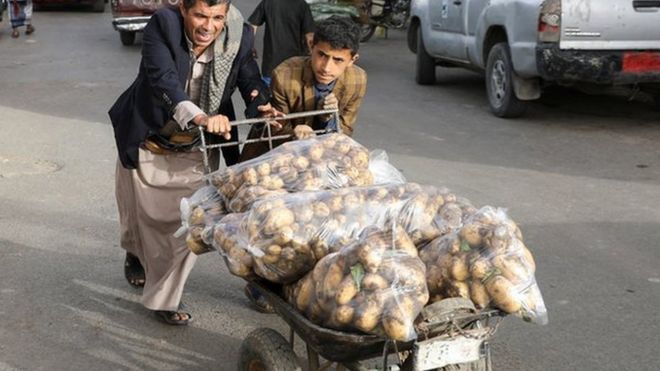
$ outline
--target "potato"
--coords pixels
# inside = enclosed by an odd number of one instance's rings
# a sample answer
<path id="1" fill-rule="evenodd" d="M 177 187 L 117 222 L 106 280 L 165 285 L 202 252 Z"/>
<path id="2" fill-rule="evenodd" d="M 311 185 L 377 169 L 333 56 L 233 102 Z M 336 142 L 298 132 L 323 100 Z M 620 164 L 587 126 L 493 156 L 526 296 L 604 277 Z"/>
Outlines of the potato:
<path id="1" fill-rule="evenodd" d="M 244 183 L 248 185 L 256 185 L 258 182 L 258 175 L 257 171 L 253 168 L 249 168 L 244 171 L 242 175 Z"/>
<path id="2" fill-rule="evenodd" d="M 315 145 L 311 147 L 310 148 L 308 154 L 309 158 L 313 161 L 318 161 L 322 158 L 324 153 L 324 149 L 322 145 Z"/>
<path id="3" fill-rule="evenodd" d="M 367 273 L 364 277 L 361 284 L 364 289 L 374 291 L 381 290 L 385 289 L 389 287 L 389 282 L 380 275 L 376 273 Z"/>
<path id="4" fill-rule="evenodd" d="M 384 330 L 388 338 L 398 341 L 409 341 L 415 337 L 415 332 L 413 327 L 407 324 L 411 323 L 410 320 L 407 320 L 400 316 L 395 314 L 385 315 L 382 322 Z"/>
<path id="5" fill-rule="evenodd" d="M 327 218 L 330 214 L 330 210 L 328 206 L 323 202 L 316 202 L 312 204 L 314 215 L 317 218 Z"/>
<path id="6" fill-rule="evenodd" d="M 256 168 L 256 172 L 259 173 L 257 174 L 263 177 L 264 176 L 270 175 L 271 171 L 271 167 L 269 163 L 267 162 L 263 162 L 259 164 L 258 164 Z"/>
<path id="7" fill-rule="evenodd" d="M 260 258 L 263 263 L 265 264 L 272 265 L 277 263 L 280 259 L 280 255 L 271 255 L 267 254 Z"/>
<path id="8" fill-rule="evenodd" d="M 343 279 L 343 268 L 338 265 L 334 264 L 329 266 L 326 274 L 323 280 L 323 287 L 322 296 L 326 298 L 331 298 L 335 296 L 339 287 L 339 286 Z"/>
<path id="9" fill-rule="evenodd" d="M 498 269 L 502 275 L 514 284 L 520 284 L 529 281 L 533 276 L 517 257 L 498 255 L 492 258 L 493 266 Z"/>
<path id="10" fill-rule="evenodd" d="M 310 277 L 306 277 L 301 280 L 302 283 L 297 285 L 298 290 L 295 295 L 295 304 L 298 310 L 305 311 L 309 306 L 311 302 L 312 298 L 314 294 L 314 282 Z"/>
<path id="11" fill-rule="evenodd" d="M 297 158 L 296 156 L 292 163 L 295 168 L 299 171 L 305 171 L 308 169 L 309 165 L 309 161 L 306 157 L 302 156 L 298 156 Z"/>
<path id="12" fill-rule="evenodd" d="M 264 220 L 263 229 L 266 233 L 271 234 L 277 233 L 282 227 L 289 226 L 294 222 L 295 218 L 294 214 L 288 209 L 284 208 L 278 208 L 270 211 L 266 219 Z"/>
<path id="13" fill-rule="evenodd" d="M 336 144 L 335 147 L 337 151 L 338 152 L 343 155 L 344 155 L 348 154 L 351 149 L 351 146 L 349 142 L 342 142 Z"/>
<path id="14" fill-rule="evenodd" d="M 517 313 L 521 308 L 521 303 L 515 292 L 512 283 L 502 276 L 496 275 L 487 280 L 484 284 L 488 293 L 493 300 L 494 305 L 505 312 L 511 314 Z"/>
<path id="15" fill-rule="evenodd" d="M 333 313 L 333 317 L 336 322 L 341 325 L 346 325 L 350 324 L 353 319 L 355 311 L 354 308 L 348 305 L 340 305 L 335 309 Z"/>
<path id="16" fill-rule="evenodd" d="M 281 254 L 281 258 L 288 261 L 292 261 L 296 258 L 296 254 L 295 250 L 291 247 L 285 247 L 284 249 L 283 247 Z"/>
<path id="17" fill-rule="evenodd" d="M 482 246 L 482 238 L 480 232 L 480 226 L 476 224 L 465 224 L 460 230 L 459 234 L 461 239 L 467 242 L 472 248 L 476 248 Z"/>
<path id="18" fill-rule="evenodd" d="M 266 248 L 265 253 L 269 255 L 279 256 L 281 254 L 282 250 L 281 246 L 276 244 L 272 244 Z"/>
<path id="19" fill-rule="evenodd" d="M 274 242 L 279 245 L 286 245 L 290 243 L 294 236 L 294 232 L 291 226 L 284 226 L 278 230 L 274 236 L 273 241 Z"/>
<path id="20" fill-rule="evenodd" d="M 342 280 L 337 289 L 337 293 L 335 297 L 335 300 L 338 305 L 344 305 L 349 303 L 358 292 L 358 288 L 356 283 L 353 277 L 349 274 Z"/>
<path id="21" fill-rule="evenodd" d="M 353 325 L 358 329 L 364 332 L 371 332 L 379 324 L 382 307 L 379 303 L 374 300 L 366 300 L 364 304 L 359 306 L 356 310 L 354 317 Z"/>
<path id="22" fill-rule="evenodd" d="M 463 257 L 454 256 L 451 260 L 450 270 L 449 271 L 451 276 L 454 280 L 461 281 L 466 281 L 469 277 L 468 267 L 465 261 L 465 258 Z"/>
<path id="23" fill-rule="evenodd" d="M 186 245 L 194 254 L 199 255 L 203 254 L 212 250 L 213 250 L 212 247 L 206 244 L 202 241 L 198 239 L 193 238 L 190 234 L 186 238 Z"/>
<path id="24" fill-rule="evenodd" d="M 480 280 L 472 280 L 470 283 L 470 298 L 478 309 L 483 309 L 487 307 L 490 301 L 490 298 L 487 291 L 485 287 Z"/>
<path id="25" fill-rule="evenodd" d="M 364 267 L 367 272 L 374 273 L 378 271 L 379 267 L 383 259 L 384 247 L 383 245 L 371 246 L 367 245 L 358 251 L 358 256 L 360 261 Z"/>
<path id="26" fill-rule="evenodd" d="M 491 263 L 487 259 L 483 258 L 478 258 L 472 262 L 470 269 L 470 273 L 473 279 L 482 280 L 486 278 L 491 272 L 493 268 Z"/>

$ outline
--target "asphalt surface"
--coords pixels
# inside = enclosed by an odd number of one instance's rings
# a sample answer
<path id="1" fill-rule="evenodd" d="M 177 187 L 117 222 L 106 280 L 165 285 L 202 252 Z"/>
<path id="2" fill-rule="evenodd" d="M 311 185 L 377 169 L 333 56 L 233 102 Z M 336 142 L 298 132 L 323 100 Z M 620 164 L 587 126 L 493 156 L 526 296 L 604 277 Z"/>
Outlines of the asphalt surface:
<path id="1" fill-rule="evenodd" d="M 551 89 L 519 120 L 501 120 L 488 113 L 482 76 L 470 72 L 438 68 L 436 85 L 422 88 L 413 82 L 415 56 L 406 49 L 404 33 L 391 31 L 388 38 L 378 37 L 362 46 L 359 64 L 369 73 L 368 92 L 360 113 L 355 138 L 369 148 L 383 148 L 410 181 L 447 187 L 478 205 L 504 206 L 519 225 L 538 263 L 537 279 L 549 311 L 549 325 L 542 327 L 506 317 L 492 343 L 495 370 L 656 370 L 660 364 L 660 314 L 660 115 L 642 96 L 630 101 L 622 97 L 589 96 L 567 89 Z M 184 297 L 196 320 L 182 329 L 163 325 L 139 304 L 140 292 L 127 285 L 122 272 L 123 253 L 118 246 L 118 225 L 114 197 L 115 145 L 106 110 L 135 77 L 139 61 L 140 37 L 134 47 L 122 47 L 108 12 L 100 14 L 70 9 L 35 13 L 36 34 L 12 40 L 6 18 L 0 27 L 0 370 L 234 370 L 241 341 L 253 328 L 267 326 L 288 334 L 281 319 L 252 311 L 242 293 L 243 281 L 230 275 L 218 254 L 202 255 L 186 286 Z M 257 1 L 235 2 L 248 15 Z"/>

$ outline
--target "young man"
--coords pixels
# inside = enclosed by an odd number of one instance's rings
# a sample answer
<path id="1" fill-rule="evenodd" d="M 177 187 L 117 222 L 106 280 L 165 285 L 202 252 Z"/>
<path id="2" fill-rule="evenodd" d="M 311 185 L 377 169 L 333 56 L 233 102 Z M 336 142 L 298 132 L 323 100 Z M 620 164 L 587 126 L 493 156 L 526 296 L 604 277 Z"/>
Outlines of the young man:
<path id="1" fill-rule="evenodd" d="M 252 24 L 256 34 L 257 28 L 265 23 L 265 32 L 263 41 L 262 72 L 264 81 L 269 85 L 271 80 L 272 70 L 283 61 L 291 57 L 306 55 L 312 42 L 314 27 L 314 21 L 309 6 L 305 0 L 262 0 L 247 21 Z"/>
<path id="2" fill-rule="evenodd" d="M 296 121 L 283 122 L 282 128 L 278 130 L 273 129 L 273 135 L 290 134 L 295 133 L 297 137 L 303 137 L 313 130 L 336 128 L 348 135 L 352 135 L 359 108 L 366 92 L 367 78 L 366 71 L 353 64 L 358 58 L 359 38 L 360 28 L 349 18 L 332 17 L 317 24 L 310 57 L 292 57 L 283 62 L 273 71 L 271 88 L 273 108 L 283 113 L 290 113 L 323 109 L 339 109 L 339 119 L 337 123 L 332 115 L 311 117 Z M 255 142 L 245 146 L 241 155 L 241 162 L 256 157 L 268 151 L 268 144 L 264 142 Z M 245 294 L 261 312 L 272 312 L 272 308 L 257 290 L 248 285 L 245 290 Z M 254 126 L 249 134 L 252 139 L 262 135 L 263 126 Z M 285 141 L 278 141 L 273 145 L 279 145 Z"/>
<path id="3" fill-rule="evenodd" d="M 173 325 L 186 325 L 192 316 L 182 310 L 180 301 L 185 283 L 197 257 L 187 249 L 184 239 L 172 237 L 180 224 L 179 204 L 182 197 L 188 197 L 202 185 L 202 154 L 193 148 L 198 138 L 197 126 L 205 126 L 208 132 L 220 134 L 227 140 L 237 136 L 237 130 L 230 128 L 229 121 L 235 118 L 231 97 L 237 87 L 249 111 L 268 113 L 271 106 L 254 98 L 268 96 L 253 55 L 253 31 L 229 0 L 183 0 L 178 8 L 162 8 L 153 15 L 144 31 L 142 55 L 138 76 L 131 86 L 120 96 L 109 112 L 114 129 L 119 158 L 116 169 L 116 191 L 121 231 L 121 247 L 126 250 L 125 275 L 130 284 L 137 287 L 143 286 L 142 303 L 163 321 Z M 222 153 L 228 166 L 238 161 L 238 148 L 228 146 Z"/>
<path id="4" fill-rule="evenodd" d="M 332 17 L 317 24 L 310 57 L 292 57 L 280 64 L 273 72 L 271 90 L 273 108 L 284 113 L 308 111 L 319 109 L 339 109 L 339 119 L 336 123 L 331 115 L 294 121 L 284 122 L 281 129 L 272 131 L 276 135 L 293 133 L 295 126 L 305 125 L 314 129 L 337 128 L 345 134 L 352 135 L 359 108 L 366 92 L 367 78 L 366 72 L 354 64 L 358 60 L 359 36 L 359 28 L 351 19 L 340 17 Z M 241 161 L 256 157 L 268 151 L 268 143 L 261 142 L 246 145 L 241 155 Z M 251 139 L 261 136 L 263 128 L 255 125 L 250 132 Z M 274 145 L 283 144 L 281 140 Z"/>

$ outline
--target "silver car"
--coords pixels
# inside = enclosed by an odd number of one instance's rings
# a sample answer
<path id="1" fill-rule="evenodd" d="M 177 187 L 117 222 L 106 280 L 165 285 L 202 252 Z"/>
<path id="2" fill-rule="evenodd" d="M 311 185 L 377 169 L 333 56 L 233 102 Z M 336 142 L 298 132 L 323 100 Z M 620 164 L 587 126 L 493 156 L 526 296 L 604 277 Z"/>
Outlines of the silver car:
<path id="1" fill-rule="evenodd" d="M 590 90 L 604 91 L 611 87 L 628 87 L 631 92 L 644 91 L 651 93 L 660 109 L 660 0 L 412 0 L 410 25 L 408 33 L 408 46 L 416 55 L 416 81 L 420 84 L 434 84 L 436 79 L 435 66 L 467 68 L 485 72 L 488 101 L 493 114 L 502 117 L 517 117 L 524 113 L 527 101 L 540 98 L 544 86 L 551 84 L 574 86 Z"/>

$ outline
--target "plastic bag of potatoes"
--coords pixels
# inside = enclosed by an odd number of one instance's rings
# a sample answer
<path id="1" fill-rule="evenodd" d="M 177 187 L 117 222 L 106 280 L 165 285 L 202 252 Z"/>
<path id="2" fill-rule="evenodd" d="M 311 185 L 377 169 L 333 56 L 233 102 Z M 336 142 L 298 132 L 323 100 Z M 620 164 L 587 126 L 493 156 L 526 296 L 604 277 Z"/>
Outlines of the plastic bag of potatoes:
<path id="1" fill-rule="evenodd" d="M 392 185 L 348 188 L 324 191 L 293 193 L 256 202 L 247 214 L 242 229 L 247 243 L 244 247 L 253 256 L 255 274 L 269 281 L 279 283 L 289 283 L 295 281 L 314 268 L 316 262 L 329 253 L 336 251 L 352 242 L 367 228 L 372 226 L 383 229 L 392 225 L 400 225 L 411 237 L 415 244 L 430 240 L 461 226 L 464 218 L 475 209 L 465 201 L 458 200 L 455 195 L 444 189 L 408 183 L 401 185 Z"/>
<path id="2" fill-rule="evenodd" d="M 478 308 L 495 307 L 507 313 L 515 315 L 527 321 L 542 324 L 547 324 L 547 311 L 534 275 L 536 267 L 533 256 L 523 242 L 520 230 L 503 209 L 486 206 L 471 216 L 459 230 L 436 239 L 420 249 L 420 257 L 427 267 L 427 281 L 432 303 L 448 297 L 462 297 L 471 299 Z"/>
<path id="3" fill-rule="evenodd" d="M 198 255 L 211 251 L 213 248 L 209 237 L 205 237 L 205 229 L 212 226 L 224 216 L 228 213 L 227 212 L 222 201 L 222 198 L 215 187 L 211 186 L 205 186 L 196 191 L 190 198 L 182 198 L 180 204 L 180 209 L 182 225 L 175 233 L 175 237 L 180 237 L 186 234 L 186 243 L 188 248 L 194 253 Z"/>
<path id="4" fill-rule="evenodd" d="M 417 255 L 417 250 L 412 241 L 403 228 L 399 227 L 391 231 L 385 232 L 374 229 L 365 230 L 357 241 L 321 259 L 312 271 L 295 284 L 284 287 L 285 298 L 297 309 L 313 322 L 325 327 L 341 330 L 358 330 L 366 333 L 382 335 L 398 341 L 409 341 L 416 337 L 414 321 L 430 297 L 426 286 L 424 265 Z"/>
<path id="5" fill-rule="evenodd" d="M 369 153 L 367 149 L 346 135 L 334 133 L 286 143 L 256 158 L 232 166 L 209 175 L 212 184 L 216 186 L 223 197 L 227 208 L 232 212 L 246 212 L 257 199 L 293 192 L 322 190 L 374 184 L 374 178 L 369 168 L 375 166 L 381 179 L 376 179 L 377 183 L 386 183 L 401 182 L 402 176 L 396 169 L 387 163 L 387 157 L 379 157 L 371 161 Z"/>
<path id="6" fill-rule="evenodd" d="M 253 259 L 245 247 L 247 243 L 245 230 L 242 224 L 246 222 L 243 213 L 229 214 L 223 218 L 213 227 L 212 234 L 213 234 L 212 243 L 213 247 L 219 251 L 223 258 L 230 272 L 239 277 L 249 280 L 256 278 L 253 268 Z"/>

